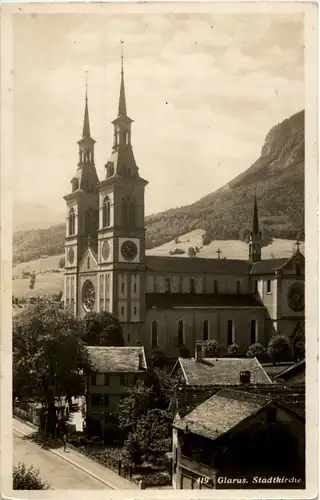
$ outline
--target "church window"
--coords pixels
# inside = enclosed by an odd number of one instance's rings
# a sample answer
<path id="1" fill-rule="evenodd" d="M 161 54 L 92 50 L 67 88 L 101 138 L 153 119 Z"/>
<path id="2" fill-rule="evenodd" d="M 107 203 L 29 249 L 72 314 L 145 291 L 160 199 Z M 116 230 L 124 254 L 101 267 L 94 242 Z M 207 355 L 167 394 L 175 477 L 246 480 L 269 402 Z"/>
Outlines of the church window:
<path id="1" fill-rule="evenodd" d="M 208 340 L 209 336 L 209 323 L 207 319 L 203 320 L 203 341 L 204 341 Z"/>
<path id="2" fill-rule="evenodd" d="M 125 307 L 121 306 L 121 315 L 123 318 L 124 314 L 124 308 Z"/>
<path id="3" fill-rule="evenodd" d="M 241 282 L 238 280 L 236 283 L 236 293 L 239 294 L 241 293 Z"/>
<path id="4" fill-rule="evenodd" d="M 156 321 L 152 321 L 151 326 L 151 344 L 152 348 L 154 348 L 158 347 L 158 322 Z"/>
<path id="5" fill-rule="evenodd" d="M 133 201 L 129 201 L 128 210 L 128 214 L 129 226 L 131 227 L 135 227 L 136 223 L 136 204 L 134 200 Z"/>
<path id="6" fill-rule="evenodd" d="M 257 342 L 257 321 L 254 319 L 252 319 L 250 325 L 250 343 L 253 344 Z"/>
<path id="7" fill-rule="evenodd" d="M 233 320 L 228 320 L 227 327 L 227 338 L 228 346 L 234 343 L 234 324 Z"/>
<path id="8" fill-rule="evenodd" d="M 126 199 L 123 199 L 121 209 L 121 219 L 123 227 L 128 225 L 128 204 Z"/>
<path id="9" fill-rule="evenodd" d="M 88 255 L 87 260 L 87 268 L 90 269 L 90 258 Z"/>
<path id="10" fill-rule="evenodd" d="M 190 279 L 189 283 L 190 285 L 190 293 L 195 293 L 195 281 L 194 279 Z"/>
<path id="11" fill-rule="evenodd" d="M 295 266 L 296 270 L 296 274 L 297 276 L 301 276 L 301 267 L 300 262 L 296 262 Z"/>
<path id="12" fill-rule="evenodd" d="M 215 280 L 213 282 L 214 293 L 218 293 L 218 282 L 219 281 Z"/>
<path id="13" fill-rule="evenodd" d="M 266 285 L 266 292 L 267 294 L 271 294 L 271 280 L 267 280 Z"/>
<path id="14" fill-rule="evenodd" d="M 258 280 L 254 280 L 254 293 L 258 293 Z"/>
<path id="15" fill-rule="evenodd" d="M 103 221 L 102 223 L 103 227 L 107 227 L 110 226 L 110 218 L 111 206 L 110 199 L 107 195 L 104 199 L 103 204 Z"/>
<path id="16" fill-rule="evenodd" d="M 74 235 L 75 233 L 75 213 L 74 208 L 71 208 L 69 214 L 69 236 Z"/>
<path id="17" fill-rule="evenodd" d="M 184 325 L 183 320 L 179 320 L 177 324 L 177 342 L 178 346 L 180 346 L 184 345 Z"/>
<path id="18" fill-rule="evenodd" d="M 121 293 L 124 293 L 125 291 L 125 284 L 123 280 L 121 283 Z"/>
<path id="19" fill-rule="evenodd" d="M 131 169 L 129 166 L 127 170 L 128 176 L 129 177 L 131 177 Z"/>
<path id="20" fill-rule="evenodd" d="M 171 291 L 171 283 L 170 278 L 166 278 L 165 281 L 165 293 L 170 293 Z"/>

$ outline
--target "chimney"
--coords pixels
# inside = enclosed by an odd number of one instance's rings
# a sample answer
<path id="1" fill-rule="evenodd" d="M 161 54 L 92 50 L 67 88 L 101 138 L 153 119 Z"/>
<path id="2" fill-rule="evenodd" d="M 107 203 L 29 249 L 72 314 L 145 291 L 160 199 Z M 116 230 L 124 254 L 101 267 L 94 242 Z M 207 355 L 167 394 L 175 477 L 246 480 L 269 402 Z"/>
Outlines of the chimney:
<path id="1" fill-rule="evenodd" d="M 198 362 L 202 362 L 203 358 L 202 345 L 198 343 L 195 348 L 195 361 Z"/>
<path id="2" fill-rule="evenodd" d="M 240 384 L 250 384 L 251 380 L 251 372 L 248 370 L 244 371 L 240 371 Z"/>
<path id="3" fill-rule="evenodd" d="M 139 352 L 138 356 L 139 358 L 139 362 L 138 366 L 139 370 L 143 370 L 144 368 L 144 361 L 143 352 Z"/>

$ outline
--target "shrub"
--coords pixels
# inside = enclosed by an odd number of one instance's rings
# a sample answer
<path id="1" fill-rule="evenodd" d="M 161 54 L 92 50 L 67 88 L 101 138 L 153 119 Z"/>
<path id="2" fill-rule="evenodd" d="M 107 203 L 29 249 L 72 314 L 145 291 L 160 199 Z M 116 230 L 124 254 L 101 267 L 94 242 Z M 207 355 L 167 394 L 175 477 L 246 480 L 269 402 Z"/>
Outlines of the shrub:
<path id="1" fill-rule="evenodd" d="M 219 357 L 221 349 L 220 344 L 215 340 L 205 340 L 207 341 L 202 341 L 198 343 L 201 345 L 203 356 L 211 358 L 212 357 Z"/>
<path id="2" fill-rule="evenodd" d="M 150 358 L 150 364 L 151 368 L 163 368 L 167 365 L 168 361 L 168 359 L 166 356 L 160 349 L 157 348 L 152 351 Z"/>
<path id="3" fill-rule="evenodd" d="M 189 247 L 188 250 L 188 257 L 192 257 L 196 256 L 196 252 L 194 248 L 193 247 Z"/>
<path id="4" fill-rule="evenodd" d="M 274 366 L 278 361 L 283 361 L 288 359 L 290 354 L 290 343 L 288 338 L 284 335 L 274 335 L 270 340 L 267 349 L 268 354 L 272 359 Z"/>
<path id="5" fill-rule="evenodd" d="M 250 358 L 256 357 L 258 358 L 264 355 L 266 351 L 265 347 L 262 344 L 258 343 L 254 343 L 249 346 L 247 351 L 246 353 L 247 357 L 252 357 Z"/>
<path id="6" fill-rule="evenodd" d="M 23 463 L 19 463 L 13 466 L 13 490 L 41 490 L 50 489 L 49 485 L 41 478 L 39 470 L 30 465 L 29 467 Z"/>
<path id="7" fill-rule="evenodd" d="M 211 242 L 212 241 L 210 236 L 208 232 L 207 232 L 202 235 L 202 243 L 205 247 L 205 245 L 209 245 Z"/>
<path id="8" fill-rule="evenodd" d="M 238 344 L 235 343 L 228 346 L 228 354 L 233 355 L 237 354 L 238 353 L 240 348 Z"/>

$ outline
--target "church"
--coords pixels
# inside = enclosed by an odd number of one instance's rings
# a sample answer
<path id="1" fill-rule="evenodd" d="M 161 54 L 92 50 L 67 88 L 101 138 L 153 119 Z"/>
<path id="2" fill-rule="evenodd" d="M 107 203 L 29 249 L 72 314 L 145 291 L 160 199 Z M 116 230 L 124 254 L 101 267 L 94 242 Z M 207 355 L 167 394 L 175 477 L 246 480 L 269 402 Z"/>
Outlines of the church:
<path id="1" fill-rule="evenodd" d="M 261 250 L 262 242 L 256 197 L 253 208 L 252 228 L 247 260 L 211 258 L 145 255 L 145 189 L 148 183 L 141 175 L 134 156 L 131 131 L 133 120 L 128 116 L 125 89 L 122 56 L 121 67 L 120 92 L 117 117 L 113 120 L 113 145 L 111 155 L 105 166 L 105 178 L 99 180 L 95 166 L 95 140 L 91 137 L 89 115 L 88 96 L 86 91 L 82 138 L 78 141 L 79 155 L 76 174 L 71 181 L 71 191 L 64 197 L 66 204 L 65 271 L 64 297 L 66 306 L 80 317 L 91 311 L 108 311 L 117 317 L 123 326 L 125 345 L 143 345 L 148 353 L 157 347 L 170 357 L 178 357 L 182 346 L 192 353 L 198 340 L 216 339 L 220 344 L 222 351 L 226 351 L 229 345 L 236 343 L 243 354 L 249 345 L 256 342 L 266 345 L 271 336 L 280 333 L 292 338 L 304 332 L 305 307 L 304 290 L 305 260 L 297 242 L 297 248 L 290 258 L 262 259 Z"/>

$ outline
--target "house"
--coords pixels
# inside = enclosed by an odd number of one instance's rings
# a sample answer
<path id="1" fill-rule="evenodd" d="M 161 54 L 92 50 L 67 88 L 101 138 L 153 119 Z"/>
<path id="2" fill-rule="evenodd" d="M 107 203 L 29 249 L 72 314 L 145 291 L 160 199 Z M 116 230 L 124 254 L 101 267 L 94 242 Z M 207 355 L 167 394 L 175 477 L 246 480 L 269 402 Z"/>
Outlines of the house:
<path id="1" fill-rule="evenodd" d="M 251 393 L 226 389 L 222 389 L 205 401 L 184 417 L 176 416 L 173 425 L 173 488 L 180 489 L 259 488 L 264 487 L 275 488 L 304 488 L 305 419 L 288 407 L 282 407 L 279 402 Z M 261 483 L 259 478 L 274 477 L 274 484 Z M 283 485 L 283 477 L 296 478 L 289 484 Z"/>
<path id="2" fill-rule="evenodd" d="M 288 385 L 299 384 L 305 384 L 305 358 L 285 368 L 276 374 L 276 376 L 272 379 L 277 382 Z"/>
<path id="3" fill-rule="evenodd" d="M 121 400 L 128 395 L 133 385 L 139 380 L 143 380 L 146 374 L 147 368 L 147 363 L 144 348 L 140 346 L 133 347 L 129 346 L 123 347 L 87 346 L 89 357 L 93 370 L 88 378 L 87 387 L 87 427 L 97 435 L 101 435 L 105 426 L 115 421 L 118 411 L 118 406 Z"/>

